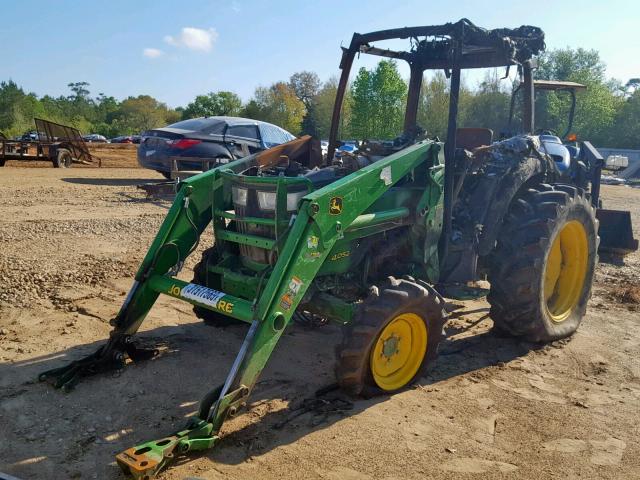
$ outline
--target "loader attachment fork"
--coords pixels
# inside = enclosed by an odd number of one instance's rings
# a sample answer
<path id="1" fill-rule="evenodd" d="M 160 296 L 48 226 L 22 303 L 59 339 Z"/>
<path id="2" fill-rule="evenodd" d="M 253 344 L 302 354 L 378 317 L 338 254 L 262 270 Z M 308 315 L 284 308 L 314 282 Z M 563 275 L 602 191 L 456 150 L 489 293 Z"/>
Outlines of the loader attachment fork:
<path id="1" fill-rule="evenodd" d="M 131 336 L 120 333 L 112 332 L 109 340 L 93 354 L 62 367 L 48 370 L 39 375 L 40 382 L 50 380 L 54 386 L 68 392 L 72 390 L 82 377 L 104 372 L 121 370 L 125 367 L 127 357 L 134 362 L 151 359 L 159 353 L 158 349 L 145 347 L 134 341 Z"/>

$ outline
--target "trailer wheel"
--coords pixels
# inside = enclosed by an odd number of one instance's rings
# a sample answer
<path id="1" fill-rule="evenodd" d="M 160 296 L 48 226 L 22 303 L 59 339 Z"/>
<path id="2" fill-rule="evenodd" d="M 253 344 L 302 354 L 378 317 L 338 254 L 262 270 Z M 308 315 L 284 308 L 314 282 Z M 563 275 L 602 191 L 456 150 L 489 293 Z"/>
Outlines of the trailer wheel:
<path id="1" fill-rule="evenodd" d="M 426 284 L 389 277 L 383 286 L 371 288 L 372 294 L 360 304 L 353 323 L 347 327 L 341 344 L 336 351 L 337 360 L 336 371 L 337 382 L 343 390 L 352 395 L 370 396 L 398 391 L 413 383 L 424 374 L 436 358 L 439 344 L 443 336 L 443 327 L 446 315 L 443 309 L 444 303 L 434 290 Z"/>
<path id="2" fill-rule="evenodd" d="M 72 164 L 72 158 L 71 153 L 68 149 L 61 148 L 57 150 L 56 160 L 53 160 L 53 164 L 54 168 L 70 168 Z"/>
<path id="3" fill-rule="evenodd" d="M 198 285 L 205 286 L 212 289 L 221 290 L 221 286 L 218 277 L 208 273 L 207 265 L 218 262 L 219 256 L 215 246 L 203 251 L 201 261 L 194 266 L 194 276 L 192 282 Z M 234 324 L 243 323 L 233 318 L 199 306 L 193 306 L 193 310 L 196 316 L 209 326 L 222 327 L 228 326 Z"/>
<path id="4" fill-rule="evenodd" d="M 541 184 L 529 190 L 515 200 L 502 227 L 495 250 L 492 254 L 489 277 L 491 288 L 488 300 L 491 306 L 490 314 L 498 331 L 525 338 L 535 342 L 549 342 L 572 335 L 578 328 L 586 311 L 597 260 L 598 230 L 595 212 L 584 190 L 570 185 L 551 185 Z"/>

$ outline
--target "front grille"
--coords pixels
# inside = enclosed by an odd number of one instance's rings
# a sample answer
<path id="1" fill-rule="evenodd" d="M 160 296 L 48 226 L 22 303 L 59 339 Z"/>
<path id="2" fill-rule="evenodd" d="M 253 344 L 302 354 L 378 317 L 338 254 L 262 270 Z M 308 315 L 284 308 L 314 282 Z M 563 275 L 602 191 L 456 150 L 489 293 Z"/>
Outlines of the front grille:
<path id="1" fill-rule="evenodd" d="M 275 210 L 267 210 L 261 207 L 258 200 L 258 191 L 276 194 L 276 185 L 265 184 L 258 188 L 248 186 L 240 184 L 236 184 L 237 188 L 247 188 L 246 205 L 242 205 L 234 201 L 234 208 L 237 220 L 236 231 L 240 233 L 247 234 L 270 239 L 276 239 L 276 231 L 274 226 L 268 225 L 260 225 L 240 220 L 244 217 L 249 217 L 270 219 L 275 220 Z M 240 244 L 239 247 L 241 260 L 246 267 L 251 263 L 256 263 L 265 265 L 275 263 L 277 259 L 277 253 L 264 248 Z M 306 186 L 299 184 L 288 186 L 287 193 L 306 192 Z M 286 220 L 290 220 L 291 216 L 295 213 L 296 209 L 287 210 Z"/>

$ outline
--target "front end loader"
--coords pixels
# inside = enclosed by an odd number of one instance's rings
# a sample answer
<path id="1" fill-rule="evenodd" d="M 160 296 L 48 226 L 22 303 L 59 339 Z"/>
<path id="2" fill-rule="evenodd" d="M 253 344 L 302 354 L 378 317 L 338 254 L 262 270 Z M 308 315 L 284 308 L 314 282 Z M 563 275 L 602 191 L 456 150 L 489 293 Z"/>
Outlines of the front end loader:
<path id="1" fill-rule="evenodd" d="M 205 393 L 197 413 L 182 429 L 164 437 L 132 447 L 115 457 L 123 471 L 138 479 L 151 479 L 178 455 L 215 446 L 224 420 L 242 409 L 281 336 L 294 317 L 318 317 L 344 326 L 344 337 L 337 349 L 336 376 L 338 385 L 349 394 L 367 396 L 401 390 L 420 378 L 436 357 L 446 318 L 441 290 L 489 277 L 492 287 L 488 298 L 497 330 L 544 343 L 573 334 L 584 315 L 596 261 L 597 227 L 591 193 L 593 177 L 586 175 L 583 184 L 565 183 L 554 159 L 544 151 L 537 135 L 525 134 L 495 144 L 488 129 L 458 129 L 456 122 L 461 69 L 515 65 L 520 70 L 525 92 L 525 112 L 532 112 L 533 85 L 531 59 L 544 49 L 544 33 L 536 27 L 485 30 L 464 19 L 451 24 L 380 31 L 354 37 L 343 53 L 328 154 L 324 160 L 318 140 L 306 137 L 251 155 L 180 182 L 175 201 L 142 263 L 129 294 L 113 322 L 114 329 L 107 343 L 92 355 L 40 376 L 69 391 L 85 375 L 111 370 L 153 356 L 155 351 L 141 348 L 133 338 L 160 293 L 193 304 L 196 315 L 212 326 L 244 321 L 250 327 L 225 382 Z M 357 154 L 345 154 L 333 161 L 341 107 L 353 60 L 360 52 L 406 60 L 412 68 L 403 135 L 391 142 L 365 142 Z M 416 124 L 417 101 L 425 69 L 445 69 L 452 82 L 447 142 L 430 139 Z M 215 244 L 206 249 L 190 283 L 175 278 L 207 227 L 213 229 Z M 411 39 L 411 48 L 403 53 L 377 47 L 374 42 L 395 38 Z M 598 166 L 585 142 L 581 160 L 588 173 Z M 531 133 L 533 121 L 525 115 L 523 130 Z"/>
<path id="2" fill-rule="evenodd" d="M 58 388 L 70 389 L 85 374 L 123 367 L 127 356 L 134 360 L 143 355 L 131 339 L 160 293 L 192 303 L 208 323 L 219 324 L 227 319 L 250 323 L 249 331 L 225 383 L 211 390 L 202 401 L 198 416 L 183 430 L 159 440 L 136 446 L 117 456 L 120 467 L 137 478 L 151 477 L 176 454 L 214 446 L 222 422 L 246 403 L 249 394 L 294 313 L 322 315 L 343 325 L 350 324 L 359 313 L 357 299 L 367 295 L 371 278 L 377 276 L 381 260 L 397 249 L 401 231 L 416 241 L 415 251 L 407 251 L 406 264 L 398 269 L 421 277 L 438 276 L 437 248 L 428 253 L 417 241 L 439 237 L 441 222 L 443 163 L 440 144 L 426 140 L 362 168 L 356 165 L 313 168 L 322 159 L 318 142 L 308 136 L 182 181 L 174 203 L 139 270 L 133 286 L 114 322 L 115 328 L 107 345 L 96 355 L 60 370 L 43 374 L 41 379 L 52 378 Z M 427 284 L 394 279 L 399 293 L 419 291 L 420 304 L 436 312 L 429 320 L 429 355 L 435 355 L 444 317 L 442 298 Z M 200 284 L 184 282 L 174 277 L 189 254 L 193 251 L 203 230 L 212 223 L 216 244 L 206 252 L 196 271 Z M 402 328 L 418 328 L 426 338 L 428 328 L 412 317 Z M 424 355 L 418 355 L 407 375 L 417 376 Z M 350 382 L 351 391 L 360 390 L 366 386 L 345 374 L 344 382 Z M 391 386 L 408 382 L 390 377 Z M 384 309 L 398 300 L 393 294 Z M 373 249 L 380 258 L 373 258 Z"/>

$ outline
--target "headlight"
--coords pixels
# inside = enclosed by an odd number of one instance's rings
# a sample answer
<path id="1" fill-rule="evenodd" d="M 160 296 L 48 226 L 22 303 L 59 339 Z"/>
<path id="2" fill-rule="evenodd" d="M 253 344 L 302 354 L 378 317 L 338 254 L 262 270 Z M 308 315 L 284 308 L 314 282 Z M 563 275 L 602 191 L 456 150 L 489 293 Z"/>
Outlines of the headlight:
<path id="1" fill-rule="evenodd" d="M 234 187 L 232 189 L 232 200 L 234 205 L 247 206 L 248 190 L 244 188 Z"/>
<path id="2" fill-rule="evenodd" d="M 257 191 L 258 200 L 259 206 L 261 210 L 275 211 L 276 207 L 276 192 L 271 192 Z"/>
<path id="3" fill-rule="evenodd" d="M 297 210 L 297 207 L 299 200 L 305 196 L 307 192 L 305 191 L 301 191 L 297 192 L 287 193 L 287 211 L 293 211 Z"/>
<path id="4" fill-rule="evenodd" d="M 269 192 L 257 191 L 259 206 L 261 210 L 271 211 L 275 211 L 276 207 L 276 192 Z M 293 211 L 297 210 L 297 206 L 300 199 L 306 195 L 307 191 L 301 191 L 297 192 L 292 192 L 287 194 L 287 211 Z"/>

